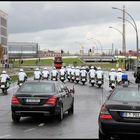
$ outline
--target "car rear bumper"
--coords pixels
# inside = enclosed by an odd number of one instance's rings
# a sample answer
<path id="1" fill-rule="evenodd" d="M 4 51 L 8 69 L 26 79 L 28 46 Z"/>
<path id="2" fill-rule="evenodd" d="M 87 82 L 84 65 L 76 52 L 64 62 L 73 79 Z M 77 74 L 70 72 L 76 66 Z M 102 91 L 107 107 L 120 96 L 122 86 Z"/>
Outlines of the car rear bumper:
<path id="1" fill-rule="evenodd" d="M 44 106 L 46 107 L 32 106 L 12 106 L 11 108 L 12 112 L 13 112 L 17 115 L 24 117 L 25 116 L 42 116 L 40 115 L 45 116 L 51 116 L 58 115 L 60 112 L 60 108 L 58 107 L 51 106 L 49 107 Z"/>
<path id="2" fill-rule="evenodd" d="M 136 135 L 140 135 L 140 123 L 135 123 L 121 122 L 117 122 L 113 120 L 104 120 L 99 122 L 99 127 L 100 131 L 102 134 L 115 135 L 127 135 L 129 134 L 132 135 L 130 134 L 134 135 L 132 134 Z"/>

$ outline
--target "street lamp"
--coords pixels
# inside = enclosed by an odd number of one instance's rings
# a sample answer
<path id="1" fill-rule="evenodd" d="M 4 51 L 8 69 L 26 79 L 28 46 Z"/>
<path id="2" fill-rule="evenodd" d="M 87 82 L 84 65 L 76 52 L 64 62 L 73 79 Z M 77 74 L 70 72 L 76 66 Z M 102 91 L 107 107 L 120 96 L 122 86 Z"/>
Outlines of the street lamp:
<path id="1" fill-rule="evenodd" d="M 138 63 L 139 59 L 138 60 L 139 52 L 139 46 L 138 33 L 137 27 L 136 23 L 134 19 L 130 14 L 130 13 L 127 12 L 121 9 L 114 7 L 112 7 L 112 9 L 116 9 L 122 11 L 128 15 L 132 20 L 133 22 L 133 26 L 136 32 L 136 45 L 137 43 L 136 47 L 137 53 L 137 58 L 136 67 L 138 67 Z M 123 19 L 124 21 L 124 18 Z M 128 20 L 127 19 L 127 21 L 128 21 Z M 129 23 L 130 23 L 130 22 L 129 21 Z M 132 26 L 132 23 L 131 24 Z M 138 72 L 138 71 L 137 70 L 137 72 Z"/>
<path id="2" fill-rule="evenodd" d="M 117 31 L 123 36 L 123 33 L 118 29 L 114 27 L 110 26 L 108 27 Z"/>

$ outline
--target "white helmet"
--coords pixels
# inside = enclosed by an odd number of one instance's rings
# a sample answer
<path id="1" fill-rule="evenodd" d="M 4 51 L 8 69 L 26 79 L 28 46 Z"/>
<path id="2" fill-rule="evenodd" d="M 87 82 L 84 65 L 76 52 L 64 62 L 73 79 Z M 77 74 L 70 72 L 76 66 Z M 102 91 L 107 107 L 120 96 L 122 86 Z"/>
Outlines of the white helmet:
<path id="1" fill-rule="evenodd" d="M 39 68 L 36 68 L 36 71 L 39 71 Z"/>
<path id="2" fill-rule="evenodd" d="M 97 70 L 101 70 L 101 67 L 98 67 Z"/>
<path id="3" fill-rule="evenodd" d="M 78 65 L 76 68 L 77 69 L 79 69 Z"/>
<path id="4" fill-rule="evenodd" d="M 91 69 L 94 69 L 94 66 L 91 66 Z"/>
<path id="5" fill-rule="evenodd" d="M 64 67 L 61 67 L 61 69 L 64 69 Z"/>
<path id="6" fill-rule="evenodd" d="M 2 74 L 6 74 L 6 71 L 2 71 Z"/>
<path id="7" fill-rule="evenodd" d="M 85 67 L 82 67 L 83 70 L 85 70 Z"/>
<path id="8" fill-rule="evenodd" d="M 113 68 L 112 67 L 111 72 L 114 72 L 116 70 Z"/>
<path id="9" fill-rule="evenodd" d="M 118 68 L 118 72 L 122 72 L 122 69 L 120 68 Z"/>
<path id="10" fill-rule="evenodd" d="M 47 70 L 47 67 L 45 67 L 44 70 Z"/>
<path id="11" fill-rule="evenodd" d="M 20 72 L 23 72 L 25 70 L 21 69 L 20 68 Z"/>
<path id="12" fill-rule="evenodd" d="M 56 68 L 57 67 L 53 67 L 54 71 Z"/>
<path id="13" fill-rule="evenodd" d="M 74 69 L 74 66 L 72 66 L 72 69 Z"/>

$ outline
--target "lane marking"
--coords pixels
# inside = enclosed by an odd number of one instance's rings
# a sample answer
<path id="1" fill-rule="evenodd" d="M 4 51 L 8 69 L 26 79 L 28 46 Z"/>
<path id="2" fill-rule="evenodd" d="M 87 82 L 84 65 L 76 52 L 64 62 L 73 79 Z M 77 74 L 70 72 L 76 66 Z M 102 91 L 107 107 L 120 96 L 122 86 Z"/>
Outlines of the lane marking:
<path id="1" fill-rule="evenodd" d="M 0 136 L 0 138 L 4 138 L 12 136 L 10 135 L 3 135 L 5 136 Z"/>
<path id="2" fill-rule="evenodd" d="M 34 129 L 36 128 L 29 128 L 31 129 L 24 130 L 24 132 L 28 132 L 33 130 Z"/>

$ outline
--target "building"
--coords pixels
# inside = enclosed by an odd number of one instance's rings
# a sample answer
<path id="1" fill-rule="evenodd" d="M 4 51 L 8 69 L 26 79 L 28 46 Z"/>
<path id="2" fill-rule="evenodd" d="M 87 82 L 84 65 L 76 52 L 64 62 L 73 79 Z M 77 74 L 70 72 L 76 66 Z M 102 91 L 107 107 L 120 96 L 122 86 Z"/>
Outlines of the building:
<path id="1" fill-rule="evenodd" d="M 7 30 L 7 26 L 8 14 L 7 14 L 4 12 L 0 10 L 0 58 L 1 60 L 5 60 L 8 59 L 7 46 L 8 34 Z"/>
<path id="2" fill-rule="evenodd" d="M 34 58 L 39 57 L 39 48 L 38 43 L 26 42 L 8 42 L 8 51 L 9 59 L 19 59 L 30 58 Z"/>

